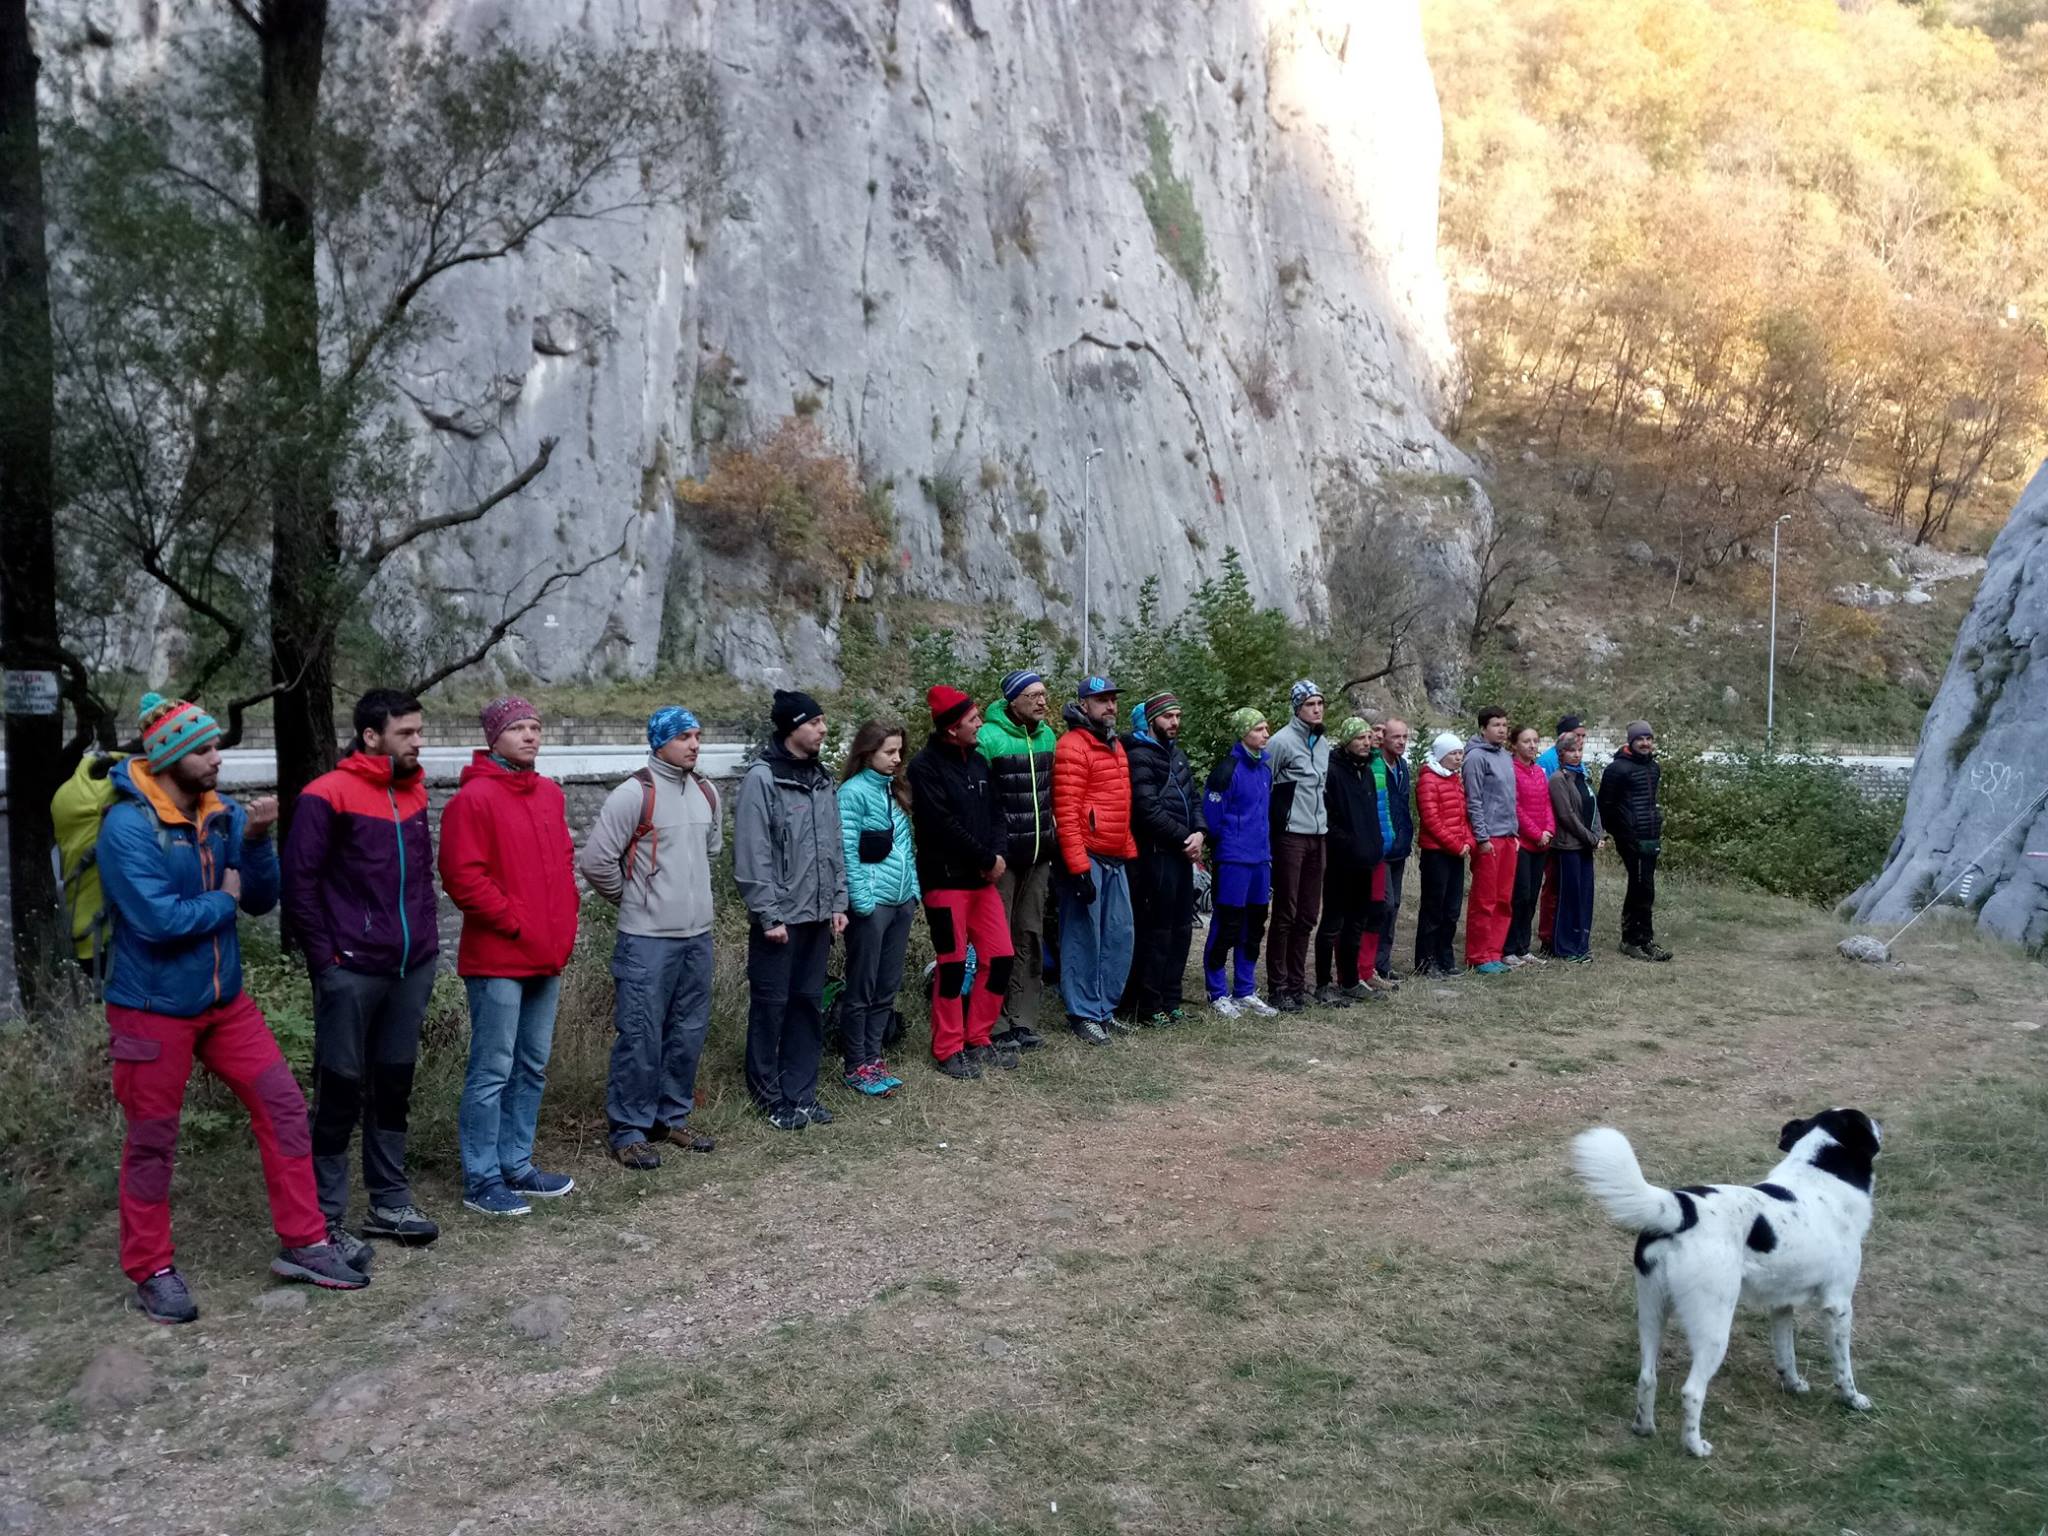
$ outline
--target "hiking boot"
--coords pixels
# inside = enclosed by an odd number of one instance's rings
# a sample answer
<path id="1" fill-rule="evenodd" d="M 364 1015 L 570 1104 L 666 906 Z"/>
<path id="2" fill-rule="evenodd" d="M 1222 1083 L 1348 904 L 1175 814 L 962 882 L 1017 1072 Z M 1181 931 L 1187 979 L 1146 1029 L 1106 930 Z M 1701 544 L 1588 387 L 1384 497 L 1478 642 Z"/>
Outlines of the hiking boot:
<path id="1" fill-rule="evenodd" d="M 342 1290 L 359 1290 L 370 1284 L 367 1276 L 343 1262 L 339 1252 L 331 1242 L 320 1244 L 282 1249 L 269 1265 L 271 1273 L 283 1279 L 310 1283 L 322 1288 Z"/>
<path id="2" fill-rule="evenodd" d="M 1649 961 L 1653 958 L 1643 946 L 1624 942 L 1619 947 L 1619 952 L 1626 957 L 1639 960 Z"/>
<path id="3" fill-rule="evenodd" d="M 1108 1019 L 1101 1021 L 1103 1027 L 1118 1034 L 1127 1036 L 1135 1032 L 1137 1026 L 1134 1021 L 1112 1013 Z"/>
<path id="4" fill-rule="evenodd" d="M 1673 953 L 1654 941 L 1649 941 L 1641 946 L 1644 953 L 1651 961 L 1662 963 L 1673 959 Z"/>
<path id="5" fill-rule="evenodd" d="M 1301 994 L 1285 993 L 1275 995 L 1271 1001 L 1273 1011 L 1279 1013 L 1294 1013 L 1304 1011 L 1305 1003 Z"/>
<path id="6" fill-rule="evenodd" d="M 1021 1052 L 1013 1045 L 1004 1043 L 992 1045 L 988 1050 L 988 1055 L 983 1058 L 984 1068 L 993 1068 L 1003 1070 L 1015 1070 L 1021 1065 Z"/>
<path id="7" fill-rule="evenodd" d="M 1212 1011 L 1224 1017 L 1234 1019 L 1242 1017 L 1243 1011 L 1235 999 L 1225 996 L 1209 1000 Z"/>
<path id="8" fill-rule="evenodd" d="M 1251 994 L 1236 1000 L 1242 1011 L 1257 1017 L 1274 1017 L 1280 1010 L 1271 1003 L 1256 994 Z"/>
<path id="9" fill-rule="evenodd" d="M 772 1128 L 782 1131 L 799 1132 L 805 1129 L 810 1122 L 808 1117 L 801 1109 L 790 1108 L 771 1111 L 766 1118 Z"/>
<path id="10" fill-rule="evenodd" d="M 685 1125 L 669 1126 L 658 1122 L 650 1131 L 649 1140 L 656 1142 L 666 1142 L 677 1147 L 708 1155 L 716 1149 L 715 1138 L 693 1132 Z"/>
<path id="11" fill-rule="evenodd" d="M 983 1074 L 979 1063 L 973 1059 L 967 1051 L 963 1050 L 955 1053 L 941 1061 L 935 1062 L 935 1070 L 957 1080 L 975 1080 Z"/>
<path id="12" fill-rule="evenodd" d="M 1336 989 L 1341 997 L 1356 1002 L 1370 1002 L 1378 996 L 1374 989 L 1361 980 L 1346 987 Z"/>
<path id="13" fill-rule="evenodd" d="M 530 1214 L 531 1207 L 524 1199 L 514 1195 L 504 1185 L 499 1184 L 465 1195 L 462 1203 L 465 1208 L 476 1213 L 494 1217 L 515 1217 Z"/>
<path id="14" fill-rule="evenodd" d="M 394 1207 L 373 1205 L 362 1229 L 363 1236 L 387 1238 L 403 1246 L 425 1246 L 435 1241 L 441 1233 L 438 1225 L 416 1206 L 409 1204 Z"/>
<path id="15" fill-rule="evenodd" d="M 801 1107 L 799 1111 L 810 1125 L 830 1125 L 836 1117 L 821 1104 L 812 1103 Z"/>
<path id="16" fill-rule="evenodd" d="M 1007 1032 L 1011 1040 L 1021 1052 L 1041 1048 L 1044 1043 L 1043 1038 L 1034 1030 L 1027 1026 L 1020 1025 Z"/>
<path id="17" fill-rule="evenodd" d="M 650 1171 L 661 1167 L 660 1154 L 644 1140 L 625 1143 L 611 1150 L 612 1156 L 622 1167 L 636 1171 Z"/>
<path id="18" fill-rule="evenodd" d="M 1110 1037 L 1100 1024 L 1090 1020 L 1074 1019 L 1069 1022 L 1072 1032 L 1084 1042 L 1093 1046 L 1103 1046 L 1110 1043 Z"/>
<path id="19" fill-rule="evenodd" d="M 339 1222 L 329 1221 L 326 1228 L 328 1245 L 334 1248 L 345 1265 L 367 1276 L 375 1257 L 375 1251 L 369 1244 L 348 1231 Z"/>
<path id="20" fill-rule="evenodd" d="M 193 1322 L 199 1317 L 199 1312 L 184 1281 L 175 1268 L 166 1268 L 138 1283 L 136 1289 L 136 1306 L 151 1322 L 168 1325 L 177 1325 Z"/>
<path id="21" fill-rule="evenodd" d="M 1319 1006 L 1341 1009 L 1352 1006 L 1352 1000 L 1343 989 L 1334 984 L 1326 983 L 1317 989 L 1314 999 Z"/>

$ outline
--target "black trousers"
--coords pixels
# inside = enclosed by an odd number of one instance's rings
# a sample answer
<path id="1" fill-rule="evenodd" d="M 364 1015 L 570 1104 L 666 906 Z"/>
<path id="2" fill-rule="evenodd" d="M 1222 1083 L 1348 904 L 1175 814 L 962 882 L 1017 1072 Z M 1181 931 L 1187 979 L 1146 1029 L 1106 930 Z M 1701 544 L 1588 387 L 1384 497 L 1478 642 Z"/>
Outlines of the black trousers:
<path id="1" fill-rule="evenodd" d="M 1512 896 L 1511 919 L 1503 951 L 1504 955 L 1522 955 L 1530 952 L 1534 925 L 1548 859 L 1548 851 L 1524 849 L 1518 850 Z"/>
<path id="2" fill-rule="evenodd" d="M 768 942 L 758 923 L 750 924 L 747 961 L 749 1008 L 744 1072 L 750 1097 L 759 1108 L 770 1112 L 814 1105 L 823 1045 L 821 998 L 832 941 L 830 922 L 788 923 L 786 943 Z"/>
<path id="3" fill-rule="evenodd" d="M 1464 898 L 1465 862 L 1461 855 L 1426 849 L 1420 853 L 1420 892 L 1417 913 L 1415 964 L 1418 971 L 1430 967 L 1455 976 L 1459 970 L 1455 957 L 1455 940 Z"/>
<path id="4" fill-rule="evenodd" d="M 431 998 L 435 970 L 431 963 L 402 977 L 365 975 L 334 965 L 314 979 L 314 1091 L 310 1122 L 315 1181 L 322 1211 L 332 1222 L 344 1219 L 350 1195 L 349 1144 L 359 1121 L 362 1129 L 362 1166 L 371 1204 L 399 1208 L 413 1202 L 405 1170 L 410 1100 L 423 1019 Z"/>
<path id="5" fill-rule="evenodd" d="M 1655 896 L 1655 872 L 1659 854 L 1642 850 L 1639 846 L 1617 840 L 1616 847 L 1627 875 L 1621 918 L 1621 943 L 1629 945 L 1644 945 L 1654 941 L 1653 913 Z"/>
<path id="6" fill-rule="evenodd" d="M 1379 974 L 1392 976 L 1394 933 L 1402 898 L 1407 858 L 1386 861 L 1386 897 L 1378 925 L 1379 942 L 1375 969 Z"/>
<path id="7" fill-rule="evenodd" d="M 1181 851 L 1144 850 L 1129 868 L 1134 930 L 1133 963 L 1122 1001 L 1124 1015 L 1142 1021 L 1182 1006 L 1184 981 L 1192 940 L 1194 909 L 1193 866 Z"/>
<path id="8" fill-rule="evenodd" d="M 1316 983 L 1319 988 L 1331 983 L 1333 967 L 1337 984 L 1347 987 L 1358 983 L 1360 948 L 1368 931 L 1376 932 L 1383 903 L 1372 900 L 1372 869 L 1346 868 L 1333 863 L 1327 868 L 1323 889 L 1321 920 L 1314 936 Z"/>

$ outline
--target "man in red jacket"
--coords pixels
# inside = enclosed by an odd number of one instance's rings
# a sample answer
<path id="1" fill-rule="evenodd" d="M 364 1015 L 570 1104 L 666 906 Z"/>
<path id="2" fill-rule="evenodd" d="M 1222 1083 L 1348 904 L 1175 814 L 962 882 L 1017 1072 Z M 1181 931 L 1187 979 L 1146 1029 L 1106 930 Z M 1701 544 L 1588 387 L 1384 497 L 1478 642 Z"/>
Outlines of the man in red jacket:
<path id="1" fill-rule="evenodd" d="M 1127 864 L 1138 856 L 1131 819 L 1132 793 L 1126 751 L 1114 732 L 1119 690 L 1108 678 L 1093 676 L 1081 680 L 1076 699 L 1064 712 L 1068 727 L 1054 751 L 1053 802 L 1059 862 L 1060 983 L 1071 1030 L 1089 1044 L 1107 1044 L 1109 1028 L 1125 1033 L 1132 1027 L 1117 1019 L 1114 1011 L 1128 979 L 1134 948 L 1134 929 Z"/>
<path id="2" fill-rule="evenodd" d="M 567 1195 L 574 1179 L 534 1168 L 532 1153 L 553 1033 L 560 977 L 576 942 L 578 897 L 564 795 L 559 785 L 534 770 L 542 736 L 538 712 L 522 698 L 504 696 L 485 706 L 480 718 L 488 749 L 475 754 L 443 816 L 439 866 L 445 891 L 463 914 L 457 966 L 466 983 L 471 1021 L 470 1056 L 458 1117 L 466 1208 L 489 1216 L 517 1216 L 530 1211 L 529 1198 Z"/>

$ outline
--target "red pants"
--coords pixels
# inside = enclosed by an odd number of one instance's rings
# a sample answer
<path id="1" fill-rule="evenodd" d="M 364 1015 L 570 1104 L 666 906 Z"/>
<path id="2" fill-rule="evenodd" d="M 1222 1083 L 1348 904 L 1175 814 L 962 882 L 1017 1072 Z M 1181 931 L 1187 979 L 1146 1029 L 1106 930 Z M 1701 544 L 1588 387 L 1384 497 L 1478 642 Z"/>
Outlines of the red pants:
<path id="1" fill-rule="evenodd" d="M 1469 967 L 1500 961 L 1512 914 L 1512 900 L 1519 850 L 1515 837 L 1498 837 L 1473 852 L 1467 913 L 1466 962 Z"/>
<path id="2" fill-rule="evenodd" d="M 1377 974 L 1383 912 L 1388 890 L 1388 866 L 1382 862 L 1373 866 L 1369 888 L 1369 901 L 1373 906 L 1374 916 L 1358 947 L 1358 973 L 1361 978 L 1369 978 Z"/>
<path id="3" fill-rule="evenodd" d="M 194 1056 L 234 1091 L 248 1110 L 261 1155 L 273 1223 L 284 1247 L 306 1246 L 326 1241 L 325 1223 L 317 1201 L 312 1162 L 309 1118 L 302 1093 L 260 1010 L 245 993 L 195 1017 L 179 1018 L 108 1005 L 114 1093 L 127 1121 L 120 1177 L 120 1262 L 125 1274 L 138 1282 L 172 1263 L 169 1193 L 182 1106 Z"/>
<path id="4" fill-rule="evenodd" d="M 1008 988 L 1014 953 L 1009 919 L 996 886 L 988 885 L 971 890 L 936 890 L 923 893 L 937 963 L 930 1010 L 934 1059 L 944 1061 L 968 1046 L 988 1046 L 994 1022 L 1000 1016 Z M 977 966 L 972 992 L 963 1004 L 966 949 L 971 944 L 976 952 Z"/>
<path id="5" fill-rule="evenodd" d="M 1551 950 L 1553 943 L 1559 900 L 1561 873 L 1561 858 L 1556 852 L 1547 853 L 1537 921 L 1537 938 L 1542 950 Z"/>

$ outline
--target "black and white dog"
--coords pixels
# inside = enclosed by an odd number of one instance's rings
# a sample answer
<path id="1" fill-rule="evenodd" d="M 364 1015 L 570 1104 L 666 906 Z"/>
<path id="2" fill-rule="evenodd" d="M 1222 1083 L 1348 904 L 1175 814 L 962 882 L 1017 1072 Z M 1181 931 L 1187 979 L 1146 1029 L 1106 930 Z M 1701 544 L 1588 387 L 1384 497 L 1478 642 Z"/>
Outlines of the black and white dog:
<path id="1" fill-rule="evenodd" d="M 1633 1429 L 1642 1436 L 1654 1433 L 1659 1342 L 1668 1313 L 1675 1311 L 1690 1348 L 1690 1369 L 1682 1389 L 1684 1450 L 1704 1458 L 1713 1448 L 1700 1434 L 1706 1387 L 1724 1359 L 1737 1302 L 1748 1302 L 1771 1312 L 1776 1370 L 1786 1391 L 1806 1393 L 1794 1353 L 1794 1313 L 1801 1304 L 1816 1301 L 1828 1318 L 1836 1388 L 1843 1404 L 1860 1411 L 1872 1405 L 1854 1384 L 1850 1347 L 1853 1296 L 1860 1272 L 1861 1246 L 1872 1217 L 1873 1163 L 1883 1139 L 1880 1124 L 1859 1110 L 1836 1108 L 1783 1126 L 1778 1147 L 1788 1154 L 1760 1184 L 1658 1188 L 1646 1182 L 1627 1138 L 1610 1127 L 1591 1128 L 1574 1138 L 1571 1155 L 1580 1180 L 1619 1226 L 1639 1234 L 1635 1249 L 1641 1361 Z"/>

